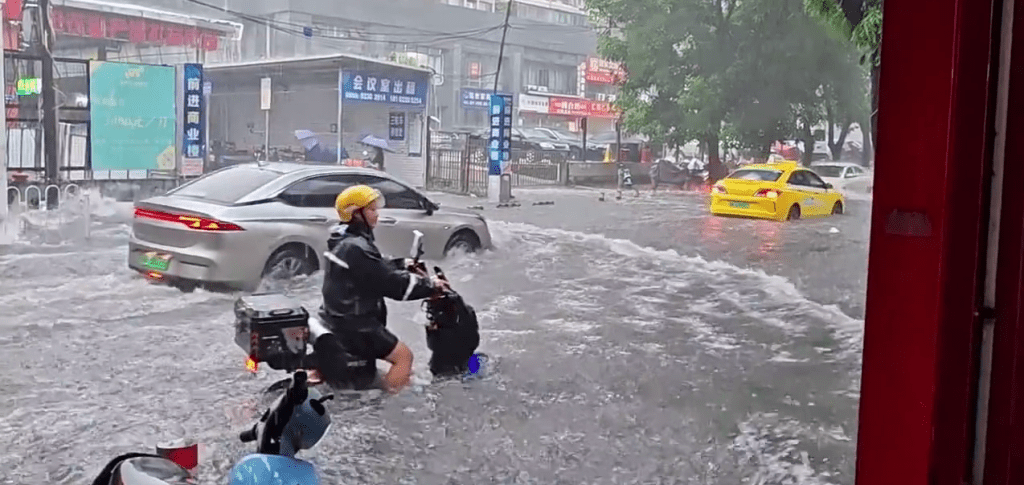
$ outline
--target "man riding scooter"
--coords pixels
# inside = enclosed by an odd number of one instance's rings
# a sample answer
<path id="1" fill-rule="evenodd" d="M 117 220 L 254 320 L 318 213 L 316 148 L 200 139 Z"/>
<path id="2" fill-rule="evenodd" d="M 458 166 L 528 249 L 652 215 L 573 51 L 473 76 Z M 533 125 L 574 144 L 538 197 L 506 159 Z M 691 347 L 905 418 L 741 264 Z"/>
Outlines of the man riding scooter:
<path id="1" fill-rule="evenodd" d="M 386 204 L 383 194 L 367 185 L 357 185 L 344 190 L 336 199 L 335 207 L 343 224 L 329 239 L 323 287 L 323 304 L 319 312 L 320 319 L 331 332 L 316 341 L 315 350 L 319 371 L 328 383 L 345 383 L 351 379 L 350 363 L 352 357 L 367 360 L 372 364 L 377 360 L 385 360 L 392 366 L 383 379 L 385 388 L 391 392 L 397 392 L 407 385 L 412 371 L 413 355 L 411 350 L 386 328 L 387 309 L 383 298 L 404 301 L 423 299 L 443 293 L 448 284 L 437 278 L 430 279 L 425 274 L 410 271 L 410 260 L 385 260 L 375 244 L 373 230 L 378 221 L 379 211 Z"/>

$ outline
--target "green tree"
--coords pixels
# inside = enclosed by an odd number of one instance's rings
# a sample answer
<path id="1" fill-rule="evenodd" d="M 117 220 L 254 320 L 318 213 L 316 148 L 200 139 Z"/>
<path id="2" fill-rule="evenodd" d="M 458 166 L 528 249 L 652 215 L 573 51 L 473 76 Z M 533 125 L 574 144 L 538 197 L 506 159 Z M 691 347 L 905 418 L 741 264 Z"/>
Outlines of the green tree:
<path id="1" fill-rule="evenodd" d="M 713 178 L 722 177 L 719 144 L 765 152 L 773 141 L 796 136 L 813 148 L 812 128 L 831 114 L 850 112 L 846 85 L 858 82 L 858 76 L 844 81 L 843 59 L 850 59 L 849 49 L 808 16 L 803 0 L 592 0 L 588 3 L 594 14 L 614 27 L 600 38 L 601 55 L 624 64 L 627 74 L 618 103 L 624 114 L 626 128 L 676 146 L 698 139 L 707 151 Z"/>
<path id="2" fill-rule="evenodd" d="M 588 4 L 594 14 L 610 23 L 615 30 L 601 36 L 599 50 L 605 58 L 622 63 L 627 73 L 617 104 L 623 110 L 625 128 L 677 146 L 695 139 L 706 145 L 712 177 L 716 179 L 724 175 L 719 150 L 723 124 L 737 98 L 734 68 L 739 51 L 737 42 L 740 28 L 733 19 L 742 4 L 733 0 L 591 0 Z"/>
<path id="3" fill-rule="evenodd" d="M 797 137 L 814 146 L 810 130 L 822 120 L 819 92 L 823 77 L 821 69 L 828 57 L 822 42 L 823 29 L 808 17 L 801 2 L 776 2 L 767 0 L 758 2 L 747 2 L 738 19 L 745 28 L 740 48 L 744 55 L 738 61 L 736 65 L 738 102 L 733 108 L 728 120 L 736 133 L 741 134 L 747 141 L 747 146 L 758 145 L 762 153 L 766 153 L 769 145 L 776 140 Z M 810 153 L 805 153 L 805 162 L 810 163 Z"/>
<path id="4" fill-rule="evenodd" d="M 882 34 L 883 0 L 865 0 L 850 3 L 851 7 L 844 10 L 838 0 L 805 0 L 805 9 L 833 32 L 845 39 L 860 51 L 860 63 L 869 70 L 870 82 L 870 108 L 858 117 L 857 122 L 863 127 L 871 127 L 864 131 L 864 152 L 865 162 L 871 153 L 869 142 L 872 146 L 877 132 L 878 86 L 880 68 L 880 55 Z"/>

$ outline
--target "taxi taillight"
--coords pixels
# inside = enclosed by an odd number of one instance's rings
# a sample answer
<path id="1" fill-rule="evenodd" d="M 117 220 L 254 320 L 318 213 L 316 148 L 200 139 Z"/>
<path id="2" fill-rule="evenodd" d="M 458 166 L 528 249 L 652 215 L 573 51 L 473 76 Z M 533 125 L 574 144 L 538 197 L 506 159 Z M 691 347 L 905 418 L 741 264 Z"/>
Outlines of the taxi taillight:
<path id="1" fill-rule="evenodd" d="M 781 191 L 774 189 L 760 189 L 753 195 L 756 197 L 764 197 L 772 199 L 776 199 L 781 195 Z"/>

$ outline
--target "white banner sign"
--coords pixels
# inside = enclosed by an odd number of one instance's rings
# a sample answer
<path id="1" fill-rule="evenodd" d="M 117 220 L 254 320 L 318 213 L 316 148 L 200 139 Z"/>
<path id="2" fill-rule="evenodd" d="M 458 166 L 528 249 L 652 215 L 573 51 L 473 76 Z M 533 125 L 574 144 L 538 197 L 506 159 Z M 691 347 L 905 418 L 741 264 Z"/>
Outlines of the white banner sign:
<path id="1" fill-rule="evenodd" d="M 204 164 L 204 159 L 196 159 L 184 158 L 182 161 L 182 165 L 180 173 L 183 176 L 198 176 L 203 174 Z"/>
<path id="2" fill-rule="evenodd" d="M 549 98 L 545 97 L 526 94 L 519 94 L 519 110 L 524 112 L 549 113 Z"/>

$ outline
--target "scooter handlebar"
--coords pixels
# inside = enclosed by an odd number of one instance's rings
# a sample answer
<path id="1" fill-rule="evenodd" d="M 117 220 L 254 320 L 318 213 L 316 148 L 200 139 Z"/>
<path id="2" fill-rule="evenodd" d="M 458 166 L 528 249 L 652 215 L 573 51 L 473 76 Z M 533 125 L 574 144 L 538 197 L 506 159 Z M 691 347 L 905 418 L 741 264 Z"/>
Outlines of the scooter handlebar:
<path id="1" fill-rule="evenodd" d="M 239 437 L 241 442 L 246 443 L 252 442 L 256 441 L 257 437 L 257 425 L 255 425 L 250 429 L 242 432 Z"/>

